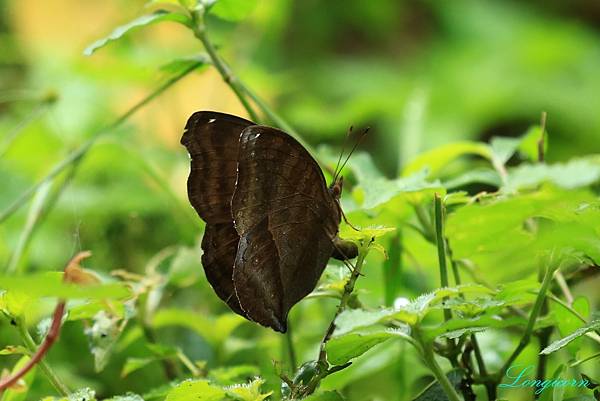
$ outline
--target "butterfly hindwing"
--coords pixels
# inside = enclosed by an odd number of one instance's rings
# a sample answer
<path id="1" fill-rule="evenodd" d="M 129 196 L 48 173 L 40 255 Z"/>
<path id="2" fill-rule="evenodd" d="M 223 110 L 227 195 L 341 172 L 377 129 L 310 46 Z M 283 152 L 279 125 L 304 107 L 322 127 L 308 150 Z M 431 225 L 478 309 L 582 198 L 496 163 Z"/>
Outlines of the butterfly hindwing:
<path id="1" fill-rule="evenodd" d="M 231 204 L 235 227 L 240 237 L 234 268 L 234 284 L 241 307 L 249 318 L 279 331 L 285 331 L 288 311 L 296 303 L 313 290 L 333 250 L 332 239 L 336 236 L 340 220 L 339 210 L 327 188 L 322 172 L 314 159 L 296 140 L 280 130 L 263 126 L 250 126 L 244 130 L 240 138 L 237 182 Z"/>

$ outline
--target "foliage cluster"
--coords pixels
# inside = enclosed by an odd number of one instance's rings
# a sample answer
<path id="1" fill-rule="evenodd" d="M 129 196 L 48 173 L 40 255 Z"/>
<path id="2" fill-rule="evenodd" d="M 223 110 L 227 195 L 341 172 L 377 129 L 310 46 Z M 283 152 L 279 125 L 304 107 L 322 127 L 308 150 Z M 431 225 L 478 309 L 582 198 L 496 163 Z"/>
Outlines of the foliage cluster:
<path id="1" fill-rule="evenodd" d="M 597 155 L 571 157 L 567 162 L 545 162 L 555 145 L 554 136 L 546 133 L 546 118 L 515 137 L 491 137 L 489 141 L 457 140 L 414 155 L 405 154 L 406 139 L 395 150 L 399 166 L 392 178 L 382 172 L 372 154 L 362 151 L 352 156 L 344 172 L 347 184 L 342 204 L 350 222 L 363 229 L 358 233 L 344 226 L 341 236 L 356 241 L 362 249 L 353 271 L 332 262 L 315 291 L 293 310 L 290 319 L 291 333 L 284 337 L 259 328 L 226 311 L 213 295 L 202 276 L 195 240 L 203 227 L 174 186 L 183 186 L 182 179 L 171 181 L 163 172 L 161 159 L 112 138 L 132 116 L 187 75 L 217 70 L 252 119 L 281 127 L 302 140 L 301 136 L 228 66 L 211 40 L 211 24 L 236 24 L 252 10 L 252 2 L 243 0 L 151 1 L 147 13 L 86 48 L 88 56 L 110 43 L 128 39 L 130 31 L 167 21 L 182 25 L 200 42 L 206 52 L 172 61 L 162 68 L 167 77 L 156 89 L 111 123 L 98 130 L 30 183 L 10 182 L 0 217 L 4 232 L 19 234 L 3 244 L 9 257 L 0 279 L 1 361 L 14 373 L 27 363 L 49 331 L 54 303 L 67 301 L 60 342 L 16 384 L 2 394 L 2 400 L 23 400 L 58 393 L 43 400 L 232 400 L 259 401 L 267 399 L 348 400 L 380 399 L 455 400 L 531 398 L 535 389 L 498 388 L 507 380 L 505 373 L 512 365 L 536 365 L 536 378 L 587 378 L 590 389 L 556 388 L 541 392 L 542 400 L 591 400 L 600 397 L 596 385 L 600 322 L 593 288 L 600 261 L 600 160 Z M 47 254 L 63 249 L 60 223 L 62 199 L 69 193 L 79 209 L 89 211 L 85 218 L 106 224 L 105 236 L 119 236 L 120 248 L 91 249 L 100 255 L 85 262 L 92 270 L 77 268 L 78 278 L 66 283 L 58 268 L 31 268 L 27 258 L 32 240 L 45 241 Z M 52 93 L 36 98 L 34 113 L 2 143 L 1 153 L 21 155 L 14 147 L 36 145 L 18 142 L 22 129 L 44 109 L 54 107 L 58 96 Z M 425 126 L 418 92 L 407 120 L 411 134 L 437 127 Z M 118 178 L 141 170 L 159 200 L 148 202 L 142 185 Z M 132 257 L 126 249 L 157 238 L 144 231 L 150 227 L 174 242 L 164 248 L 150 242 Z M 334 167 L 337 157 L 332 147 L 310 148 L 323 166 Z M 116 170 L 86 177 L 85 172 L 113 164 Z M 120 183 L 111 191 L 99 190 L 103 182 Z M 309 113 L 309 105 L 288 114 Z M 144 221 L 128 214 L 132 211 L 142 214 Z M 168 209 L 169 222 L 160 220 Z M 85 186 L 89 192 L 72 193 Z M 328 325 L 336 329 L 325 336 Z M 107 254 L 118 250 L 123 256 Z"/>

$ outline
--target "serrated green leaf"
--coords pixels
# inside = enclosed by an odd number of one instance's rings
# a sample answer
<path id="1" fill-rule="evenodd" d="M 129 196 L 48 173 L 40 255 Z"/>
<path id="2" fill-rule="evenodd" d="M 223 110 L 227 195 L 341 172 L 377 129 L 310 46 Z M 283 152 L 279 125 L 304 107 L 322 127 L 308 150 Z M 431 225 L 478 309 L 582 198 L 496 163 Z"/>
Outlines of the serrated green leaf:
<path id="1" fill-rule="evenodd" d="M 375 346 L 391 338 L 397 338 L 410 339 L 408 328 L 401 330 L 387 329 L 368 332 L 353 332 L 331 338 L 326 344 L 327 360 L 334 365 L 341 365 L 363 354 Z"/>
<path id="2" fill-rule="evenodd" d="M 346 309 L 340 314 L 336 320 L 336 329 L 333 335 L 338 336 L 350 332 L 358 328 L 371 326 L 376 324 L 394 313 L 394 309 L 385 309 L 373 311 L 368 311 L 361 309 Z"/>
<path id="3" fill-rule="evenodd" d="M 568 189 L 573 189 L 588 186 L 597 182 L 600 180 L 600 164 L 596 163 L 584 158 L 580 159 L 574 159 L 564 163 L 558 163 L 550 165 L 544 164 L 523 164 L 515 168 L 509 169 L 508 174 L 507 183 L 501 190 L 510 193 L 529 188 L 534 188 L 542 183 L 549 182 L 561 188 Z"/>
<path id="4" fill-rule="evenodd" d="M 540 353 L 541 354 L 547 355 L 557 351 L 564 347 L 571 342 L 577 339 L 591 331 L 596 330 L 600 328 L 600 320 L 594 320 L 585 326 L 578 329 L 571 334 L 563 338 L 552 343 L 547 347 L 543 349 Z"/>
<path id="5" fill-rule="evenodd" d="M 184 25 L 190 27 L 192 23 L 189 17 L 183 14 L 171 12 L 164 10 L 158 10 L 150 14 L 141 16 L 128 23 L 118 27 L 107 36 L 94 42 L 83 51 L 84 55 L 89 56 L 99 49 L 112 42 L 117 40 L 130 31 L 134 29 L 165 21 L 170 21 L 179 23 Z"/>
<path id="6" fill-rule="evenodd" d="M 264 384 L 264 380 L 260 378 L 257 378 L 249 383 L 245 384 L 239 384 L 227 387 L 226 392 L 227 396 L 239 401 L 262 401 L 269 397 L 272 393 L 272 391 L 267 393 L 261 393 L 260 387 Z"/>
<path id="7" fill-rule="evenodd" d="M 366 210 L 381 207 L 396 197 L 402 195 L 416 195 L 421 194 L 421 197 L 427 194 L 433 195 L 434 192 L 445 193 L 445 190 L 439 182 L 429 182 L 426 180 L 427 176 L 427 172 L 423 170 L 412 175 L 405 177 L 392 180 L 385 178 L 381 178 L 362 183 L 353 188 L 352 196 L 360 207 Z"/>
<path id="8" fill-rule="evenodd" d="M 220 401 L 224 399 L 226 394 L 224 390 L 212 384 L 205 380 L 196 380 L 198 381 L 188 380 L 180 383 L 167 394 L 165 401 Z"/>
<path id="9" fill-rule="evenodd" d="M 359 230 L 357 231 L 346 226 L 344 226 L 343 230 L 339 236 L 347 240 L 360 241 L 370 242 L 371 241 L 392 232 L 396 231 L 396 228 L 392 227 L 386 227 L 380 226 L 359 228 Z"/>
<path id="10" fill-rule="evenodd" d="M 237 366 L 216 368 L 209 371 L 209 377 L 215 382 L 226 386 L 245 381 L 259 375 L 259 371 L 258 367 L 250 365 L 241 365 Z"/>
<path id="11" fill-rule="evenodd" d="M 209 13 L 217 16 L 222 19 L 230 21 L 238 21 L 247 17 L 254 9 L 257 3 L 257 0 L 217 0 L 213 6 L 209 8 Z"/>
<path id="12" fill-rule="evenodd" d="M 144 401 L 144 400 L 140 395 L 133 393 L 126 393 L 128 394 L 115 396 L 114 397 L 107 399 L 102 400 L 104 401 Z"/>

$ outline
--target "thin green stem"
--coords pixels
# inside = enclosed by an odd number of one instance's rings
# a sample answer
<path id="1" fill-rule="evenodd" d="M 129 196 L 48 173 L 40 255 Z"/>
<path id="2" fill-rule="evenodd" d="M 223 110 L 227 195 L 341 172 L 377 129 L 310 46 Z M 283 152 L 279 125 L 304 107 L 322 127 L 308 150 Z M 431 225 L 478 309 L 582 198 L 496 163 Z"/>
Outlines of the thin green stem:
<path id="1" fill-rule="evenodd" d="M 251 119 L 256 122 L 261 122 L 247 98 L 252 100 L 267 117 L 270 121 L 293 137 L 316 158 L 316 151 L 307 143 L 302 138 L 294 128 L 284 119 L 277 113 L 259 96 L 238 77 L 227 64 L 218 54 L 214 46 L 207 35 L 205 22 L 203 16 L 204 10 L 199 10 L 193 13 L 194 23 L 193 30 L 194 34 L 202 43 L 213 64 L 225 82 L 232 90 L 248 113 Z"/>
<path id="2" fill-rule="evenodd" d="M 593 359 L 599 358 L 600 356 L 600 352 L 593 354 L 580 360 L 578 360 L 570 364 L 569 367 L 573 368 L 574 367 L 581 365 L 581 364 Z"/>
<path id="3" fill-rule="evenodd" d="M 295 371 L 297 367 L 297 359 L 293 340 L 292 327 L 291 322 L 288 321 L 287 330 L 284 336 L 285 347 L 287 351 L 291 371 Z"/>
<path id="4" fill-rule="evenodd" d="M 555 269 L 548 266 L 545 272 L 541 287 L 536 298 L 533 308 L 530 314 L 527 326 L 523 335 L 516 348 L 500 370 L 499 376 L 508 369 L 529 343 L 537 319 L 542 309 L 547 292 L 552 280 Z"/>
<path id="5" fill-rule="evenodd" d="M 422 227 L 421 233 L 424 235 L 425 239 L 433 243 L 435 240 L 435 235 L 434 230 L 427 212 L 424 208 L 423 205 L 419 204 L 414 206 L 417 218 Z"/>
<path id="6" fill-rule="evenodd" d="M 0 214 L 0 224 L 8 218 L 22 207 L 44 183 L 52 180 L 68 167 L 80 159 L 82 159 L 93 146 L 97 140 L 121 125 L 134 114 L 184 77 L 203 64 L 199 62 L 191 65 L 166 81 L 146 97 L 137 103 L 106 127 L 98 131 L 94 134 L 78 148 L 73 151 L 51 169 L 46 176 L 19 195 L 17 199 Z"/>
<path id="7" fill-rule="evenodd" d="M 42 359 L 38 363 L 38 365 L 49 381 L 61 396 L 69 396 L 70 391 L 66 384 L 63 383 L 46 361 Z M 33 339 L 27 329 L 25 322 L 23 318 L 18 318 L 16 321 L 18 331 L 21 338 L 26 347 L 32 354 L 36 352 L 38 346 Z"/>
<path id="8" fill-rule="evenodd" d="M 245 96 L 245 91 L 237 77 L 233 73 L 227 64 L 221 59 L 212 43 L 207 36 L 204 18 L 204 10 L 199 10 L 193 13 L 193 17 L 194 21 L 193 30 L 195 37 L 201 41 L 214 66 L 220 74 L 226 84 L 230 87 L 237 97 L 240 102 L 249 114 L 251 121 L 260 122 L 257 115 Z"/>
<path id="9" fill-rule="evenodd" d="M 326 362 L 326 357 L 325 346 L 331 337 L 335 329 L 336 325 L 335 325 L 337 318 L 346 308 L 353 292 L 357 280 L 361 273 L 361 271 L 366 255 L 368 252 L 368 245 L 366 246 L 359 247 L 359 252 L 355 266 L 349 278 L 344 287 L 344 290 L 341 297 L 340 303 L 322 341 L 320 346 L 319 361 Z"/>
<path id="10" fill-rule="evenodd" d="M 429 368 L 438 382 L 442 387 L 446 395 L 450 401 L 461 401 L 459 396 L 454 387 L 436 361 L 432 346 L 427 344 L 423 344 L 418 328 L 416 328 L 414 335 L 421 344 L 422 354 L 426 364 Z"/>
<path id="11" fill-rule="evenodd" d="M 442 201 L 439 195 L 436 193 L 434 197 L 434 210 L 435 228 L 437 249 L 439 266 L 441 285 L 443 287 L 449 287 L 448 272 L 446 261 L 446 250 L 444 237 L 443 208 Z M 450 320 L 452 317 L 451 311 L 444 307 L 444 317 L 446 321 Z"/>

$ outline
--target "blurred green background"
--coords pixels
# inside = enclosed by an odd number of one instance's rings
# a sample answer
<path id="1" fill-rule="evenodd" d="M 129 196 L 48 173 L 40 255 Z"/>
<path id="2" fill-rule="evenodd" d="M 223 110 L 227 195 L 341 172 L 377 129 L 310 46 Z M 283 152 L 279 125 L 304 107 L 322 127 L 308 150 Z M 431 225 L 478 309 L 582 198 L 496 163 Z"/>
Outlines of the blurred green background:
<path id="1" fill-rule="evenodd" d="M 328 144 L 336 154 L 349 126 L 373 128 L 362 148 L 371 154 L 377 167 L 391 178 L 419 152 L 462 139 L 487 141 L 494 136 L 518 137 L 539 122 L 541 111 L 548 111 L 549 162 L 600 151 L 600 3 L 594 0 L 548 1 L 360 1 L 275 0 L 258 2 L 243 21 L 234 23 L 213 18 L 209 21 L 210 33 L 220 52 L 243 81 L 259 93 L 313 145 Z M 210 69 L 190 75 L 95 145 L 50 214 L 39 225 L 17 264 L 10 263 L 27 220 L 27 207 L 0 225 L 0 263 L 18 272 L 60 269 L 75 251 L 90 249 L 94 255 L 88 266 L 105 273 L 118 268 L 141 274 L 152 258 L 167 247 L 175 247 L 177 256 L 168 269 L 185 272 L 165 287 L 163 303 L 210 316 L 228 312 L 208 287 L 199 264 L 198 242 L 202 224 L 186 202 L 185 183 L 189 167 L 186 151 L 178 144 L 186 119 L 195 110 L 209 109 L 245 116 L 244 110 L 215 70 Z M 203 50 L 188 30 L 168 22 L 139 30 L 88 58 L 81 51 L 91 42 L 146 11 L 144 1 L 0 0 L 0 209 L 4 210 L 22 191 L 45 175 L 56 162 L 149 92 L 167 75 L 160 67 L 175 58 L 193 55 Z M 344 373 L 326 380 L 326 388 L 345 388 L 350 400 L 403 400 L 414 394 L 425 368 L 412 366 L 417 357 L 396 343 L 383 347 Z M 121 380 L 119 376 L 125 357 L 144 353 L 142 343 L 127 344 L 127 353 L 116 354 L 101 374 L 95 374 L 80 323 L 68 324 L 62 339 L 50 356 L 72 383 L 94 386 L 101 395 L 147 391 L 163 377 L 158 362 Z M 194 359 L 206 360 L 209 367 L 242 364 L 258 365 L 275 382 L 271 360 L 282 360 L 278 336 L 245 322 L 218 350 L 191 330 L 162 329 L 159 333 L 166 343 L 181 345 Z M 293 310 L 300 360 L 310 359 L 334 307 L 334 301 L 307 300 Z M 414 242 L 415 259 L 407 258 L 400 294 L 409 298 L 435 285 L 435 255 L 432 245 Z M 384 304 L 380 270 L 373 268 L 359 286 L 374 305 Z M 18 341 L 7 323 L 0 321 L 0 345 Z M 53 393 L 41 378 L 36 380 L 36 395 Z M 0 358 L 0 368 L 12 366 L 14 358 Z M 511 344 L 496 343 L 500 352 Z M 48 96 L 58 99 L 48 105 Z M 374 255 L 374 265 L 383 263 Z"/>

